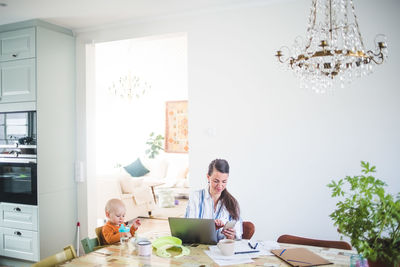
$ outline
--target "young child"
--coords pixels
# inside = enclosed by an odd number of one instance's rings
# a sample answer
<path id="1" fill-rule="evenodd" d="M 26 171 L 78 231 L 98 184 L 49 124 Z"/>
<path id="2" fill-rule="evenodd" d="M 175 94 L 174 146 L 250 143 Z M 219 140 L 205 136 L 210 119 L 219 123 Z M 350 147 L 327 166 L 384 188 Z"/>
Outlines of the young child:
<path id="1" fill-rule="evenodd" d="M 107 203 L 105 208 L 105 212 L 107 219 L 108 217 L 108 222 L 103 226 L 102 231 L 103 238 L 106 244 L 112 244 L 116 243 L 120 241 L 121 236 L 125 236 L 129 237 L 133 236 L 138 228 L 141 224 L 139 219 L 136 219 L 130 229 L 130 232 L 119 232 L 119 228 L 122 223 L 126 226 L 124 222 L 125 214 L 126 211 L 124 203 L 119 199 L 110 199 Z"/>

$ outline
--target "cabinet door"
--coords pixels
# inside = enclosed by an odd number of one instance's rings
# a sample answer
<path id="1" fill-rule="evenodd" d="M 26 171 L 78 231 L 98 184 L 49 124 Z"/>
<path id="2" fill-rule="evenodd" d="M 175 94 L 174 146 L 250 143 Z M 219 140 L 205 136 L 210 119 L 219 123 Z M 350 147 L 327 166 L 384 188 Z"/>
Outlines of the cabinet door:
<path id="1" fill-rule="evenodd" d="M 4 249 L 3 242 L 4 244 L 3 239 L 3 229 L 0 225 L 0 256 L 4 256 Z"/>
<path id="2" fill-rule="evenodd" d="M 38 230 L 38 210 L 37 206 L 9 203 L 1 203 L 0 208 L 1 206 L 1 215 L 2 221 L 1 223 L 3 227 L 16 228 L 20 229 L 33 230 Z"/>
<path id="3" fill-rule="evenodd" d="M 38 233 L 33 231 L 23 230 L 13 228 L 9 228 L 1 227 L 2 230 L 0 231 L 2 235 L 0 239 L 2 240 L 1 254 L 4 256 L 22 259 L 33 261 L 39 261 L 39 253 L 38 246 L 39 248 L 38 239 Z"/>
<path id="4" fill-rule="evenodd" d="M 36 74 L 35 59 L 26 59 L 24 60 L 9 61 L 0 63 L 1 70 L 0 101 L 2 103 L 14 102 L 35 101 L 36 99 L 36 79 L 35 81 Z"/>
<path id="5" fill-rule="evenodd" d="M 6 61 L 20 59 L 30 58 L 35 57 L 36 53 L 35 44 L 35 28 L 27 28 L 29 29 L 24 29 L 0 33 L 0 61 Z"/>

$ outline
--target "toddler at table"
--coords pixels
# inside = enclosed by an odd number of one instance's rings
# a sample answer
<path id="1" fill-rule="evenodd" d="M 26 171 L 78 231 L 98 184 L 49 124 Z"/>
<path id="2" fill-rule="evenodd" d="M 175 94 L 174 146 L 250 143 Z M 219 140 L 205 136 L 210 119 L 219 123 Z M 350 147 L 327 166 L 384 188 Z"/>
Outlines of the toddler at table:
<path id="1" fill-rule="evenodd" d="M 108 244 L 114 244 L 119 242 L 121 237 L 130 237 L 134 236 L 134 235 L 141 223 L 139 219 L 135 220 L 132 225 L 129 232 L 119 232 L 119 229 L 122 223 L 125 227 L 126 225 L 124 221 L 126 210 L 124 203 L 119 199 L 110 199 L 107 203 L 105 207 L 105 213 L 108 220 L 106 224 L 102 228 L 102 234 L 104 241 Z"/>

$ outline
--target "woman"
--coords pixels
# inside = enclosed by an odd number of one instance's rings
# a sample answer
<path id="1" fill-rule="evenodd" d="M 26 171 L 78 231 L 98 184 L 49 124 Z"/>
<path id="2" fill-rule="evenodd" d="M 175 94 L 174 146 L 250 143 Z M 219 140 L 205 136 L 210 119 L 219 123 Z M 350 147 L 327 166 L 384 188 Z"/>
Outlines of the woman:
<path id="1" fill-rule="evenodd" d="M 215 159 L 210 163 L 207 175 L 208 182 L 208 186 L 204 189 L 194 192 L 190 195 L 185 217 L 190 218 L 197 218 L 214 219 L 216 224 L 218 240 L 225 238 L 230 239 L 241 239 L 242 233 L 242 221 L 240 217 L 240 209 L 237 200 L 227 191 L 226 187 L 229 175 L 229 165 L 227 161 L 223 159 Z M 237 222 L 234 228 L 224 229 L 226 230 L 221 229 L 227 222 L 235 219 Z"/>

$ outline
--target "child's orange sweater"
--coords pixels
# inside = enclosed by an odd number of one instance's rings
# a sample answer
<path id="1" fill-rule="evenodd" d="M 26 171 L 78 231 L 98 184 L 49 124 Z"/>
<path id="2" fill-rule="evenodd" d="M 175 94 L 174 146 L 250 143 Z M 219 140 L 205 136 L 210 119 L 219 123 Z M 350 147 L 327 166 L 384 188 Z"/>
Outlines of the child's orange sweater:
<path id="1" fill-rule="evenodd" d="M 115 225 L 108 221 L 102 228 L 102 232 L 103 238 L 107 245 L 108 244 L 112 244 L 116 243 L 120 241 L 121 234 L 119 231 L 119 225 Z M 133 237 L 137 229 L 132 225 L 130 229 L 130 232 Z"/>

